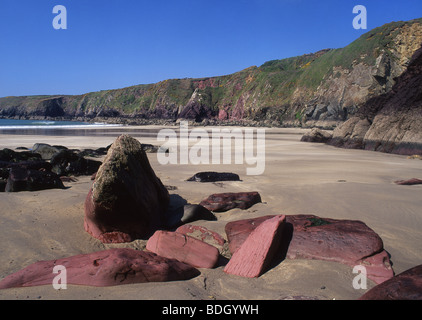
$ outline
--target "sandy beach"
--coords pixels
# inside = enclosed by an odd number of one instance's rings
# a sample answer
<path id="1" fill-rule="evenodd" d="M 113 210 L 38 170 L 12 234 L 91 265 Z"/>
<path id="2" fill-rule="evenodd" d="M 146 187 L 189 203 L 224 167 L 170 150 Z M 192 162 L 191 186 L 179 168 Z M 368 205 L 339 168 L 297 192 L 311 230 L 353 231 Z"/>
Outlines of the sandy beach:
<path id="1" fill-rule="evenodd" d="M 313 214 L 321 217 L 362 221 L 379 234 L 384 243 L 384 247 L 391 256 L 394 272 L 398 274 L 422 263 L 422 185 L 410 186 L 396 185 L 393 181 L 421 177 L 422 161 L 404 156 L 359 150 L 340 149 L 322 144 L 305 143 L 300 141 L 305 129 L 266 128 L 266 140 L 265 171 L 262 175 L 246 176 L 245 166 L 233 164 L 219 165 L 161 165 L 157 159 L 157 154 L 151 153 L 147 155 L 155 172 L 165 185 L 178 187 L 170 194 L 178 194 L 192 204 L 198 203 L 213 193 L 251 191 L 259 191 L 263 201 L 247 210 L 234 209 L 223 213 L 216 213 L 218 221 L 197 221 L 192 224 L 204 226 L 226 237 L 224 230 L 225 224 L 231 221 L 267 215 L 286 214 Z M 13 299 L 167 299 L 173 300 L 220 299 L 289 299 L 300 296 L 305 299 L 340 300 L 357 299 L 367 291 L 354 289 L 352 283 L 354 276 L 351 267 L 333 262 L 310 260 L 290 260 L 286 259 L 258 278 L 251 279 L 225 274 L 222 266 L 214 269 L 201 269 L 201 274 L 196 278 L 186 281 L 138 284 L 101 288 L 69 285 L 66 290 L 57 290 L 49 286 L 0 290 L 0 300 Z M 144 248 L 146 241 L 140 240 L 125 244 L 103 244 L 89 235 L 83 228 L 84 201 L 92 182 L 89 177 L 78 177 L 78 182 L 65 182 L 66 190 L 49 190 L 33 192 L 0 193 L 0 279 L 37 261 L 55 259 L 117 247 Z M 113 142 L 120 133 L 118 128 L 104 129 L 102 134 L 80 136 L 76 135 L 59 136 L 0 134 L 0 148 L 30 147 L 39 142 L 81 149 L 105 147 Z M 199 183 L 185 181 L 199 171 L 217 171 L 238 173 L 242 181 L 217 183 Z M 155 134 L 136 134 L 136 129 L 146 129 L 156 133 L 159 127 L 125 128 L 120 132 L 133 133 L 141 142 L 159 145 Z M 376 285 L 368 279 L 368 290 Z"/>

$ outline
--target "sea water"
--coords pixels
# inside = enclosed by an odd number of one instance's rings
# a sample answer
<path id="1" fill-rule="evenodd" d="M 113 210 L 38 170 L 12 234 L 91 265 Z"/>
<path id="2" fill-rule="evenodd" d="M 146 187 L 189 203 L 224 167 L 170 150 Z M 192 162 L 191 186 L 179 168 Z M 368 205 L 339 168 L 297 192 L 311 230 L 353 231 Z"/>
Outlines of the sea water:
<path id="1" fill-rule="evenodd" d="M 116 126 L 116 125 L 101 123 L 95 122 L 97 123 L 93 123 L 74 121 L 64 121 L 42 120 L 26 120 L 4 119 L 0 119 L 0 130 L 9 129 L 32 129 L 39 128 L 44 129 L 51 128 L 49 129 L 68 128 L 78 128 L 95 127 L 112 126 Z"/>

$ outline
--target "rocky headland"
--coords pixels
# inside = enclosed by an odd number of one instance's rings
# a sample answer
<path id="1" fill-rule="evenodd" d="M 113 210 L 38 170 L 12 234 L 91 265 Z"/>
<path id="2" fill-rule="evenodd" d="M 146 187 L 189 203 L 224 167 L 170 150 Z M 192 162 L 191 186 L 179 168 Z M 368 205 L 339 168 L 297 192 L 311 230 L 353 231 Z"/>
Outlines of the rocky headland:
<path id="1" fill-rule="evenodd" d="M 44 119 L 96 121 L 125 124 L 168 124 L 185 118 L 196 124 L 225 124 L 260 125 L 288 127 L 292 126 L 333 128 L 361 113 L 360 109 L 371 99 L 390 92 L 394 88 L 396 78 L 406 71 L 412 57 L 421 46 L 422 40 L 422 19 L 410 21 L 393 22 L 371 30 L 344 48 L 322 50 L 315 53 L 279 60 L 269 61 L 258 67 L 254 66 L 230 75 L 193 79 L 171 79 L 152 84 L 139 85 L 121 89 L 101 91 L 72 96 L 66 95 L 44 96 L 10 97 L 0 98 L 0 117 L 18 119 Z"/>

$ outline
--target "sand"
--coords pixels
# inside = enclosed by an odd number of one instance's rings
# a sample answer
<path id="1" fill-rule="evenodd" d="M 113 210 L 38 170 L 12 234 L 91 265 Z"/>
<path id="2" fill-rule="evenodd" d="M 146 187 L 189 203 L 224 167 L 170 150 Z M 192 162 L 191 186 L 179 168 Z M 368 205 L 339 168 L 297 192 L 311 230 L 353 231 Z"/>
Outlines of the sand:
<path id="1" fill-rule="evenodd" d="M 339 149 L 328 145 L 299 142 L 304 129 L 266 129 L 266 153 L 265 172 L 261 175 L 247 177 L 244 166 L 235 164 L 219 165 L 161 165 L 157 160 L 157 154 L 148 154 L 153 169 L 165 185 L 177 186 L 177 190 L 169 191 L 181 196 L 191 203 L 198 203 L 212 193 L 250 191 L 259 191 L 264 202 L 245 210 L 235 209 L 228 212 L 216 214 L 218 221 L 198 221 L 194 223 L 218 232 L 225 237 L 224 226 L 229 221 L 272 214 L 312 214 L 323 217 L 343 219 L 361 220 L 380 235 L 389 254 L 396 274 L 422 263 L 422 199 L 421 195 L 422 185 L 412 186 L 397 186 L 393 181 L 412 178 L 421 178 L 422 161 L 404 156 L 357 150 Z M 0 290 L 0 299 L 165 299 L 175 300 L 220 299 L 290 299 L 297 296 L 305 299 L 340 300 L 357 299 L 367 291 L 354 289 L 352 268 L 338 263 L 312 260 L 283 260 L 259 278 L 251 279 L 224 274 L 222 266 L 211 270 L 201 269 L 201 275 L 191 280 L 162 283 L 137 284 L 102 288 L 68 285 L 67 290 L 56 290 L 52 286 Z M 126 244 L 104 245 L 85 232 L 83 226 L 84 209 L 83 204 L 92 182 L 89 177 L 79 177 L 77 182 L 66 182 L 67 190 L 48 190 L 36 192 L 0 193 L 0 279 L 39 260 L 48 260 L 117 247 L 145 248 L 145 241 L 139 240 Z M 108 146 L 119 134 L 118 130 L 114 129 L 98 136 L 64 136 L 0 135 L 0 148 L 32 147 L 35 142 L 64 145 L 71 148 L 95 148 Z M 198 183 L 184 181 L 195 173 L 210 170 L 238 173 L 243 181 L 218 183 Z M 158 145 L 155 134 L 138 139 L 142 142 Z M 368 290 L 376 284 L 368 280 Z"/>

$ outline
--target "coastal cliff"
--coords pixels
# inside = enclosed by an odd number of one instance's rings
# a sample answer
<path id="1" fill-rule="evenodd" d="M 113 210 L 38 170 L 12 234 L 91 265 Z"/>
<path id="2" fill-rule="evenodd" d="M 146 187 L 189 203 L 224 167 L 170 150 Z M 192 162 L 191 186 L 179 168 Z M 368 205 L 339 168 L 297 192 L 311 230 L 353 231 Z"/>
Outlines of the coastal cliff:
<path id="1" fill-rule="evenodd" d="M 334 131 L 333 136 L 329 143 L 335 146 L 349 148 L 358 148 L 369 150 L 408 155 L 422 155 L 422 47 L 414 55 L 407 69 L 397 80 L 391 91 L 387 93 L 371 99 L 359 109 L 358 113 L 345 122 L 338 126 Z"/>
<path id="2" fill-rule="evenodd" d="M 244 121 L 256 122 L 274 126 L 292 126 L 333 128 L 359 114 L 359 110 L 371 99 L 390 92 L 394 88 L 395 80 L 405 72 L 412 57 L 422 44 L 422 18 L 416 20 L 395 22 L 376 28 L 363 35 L 346 47 L 338 49 L 326 49 L 315 53 L 279 60 L 272 60 L 258 67 L 254 66 L 233 74 L 215 77 L 195 79 L 172 79 L 153 84 L 138 85 L 122 89 L 108 90 L 77 95 L 10 97 L 0 98 L 0 117 L 20 119 L 66 119 L 90 121 L 102 121 L 118 123 L 142 124 L 148 121 L 164 121 L 173 122 L 179 119 L 187 119 L 200 123 L 204 121 L 214 123 Z"/>

